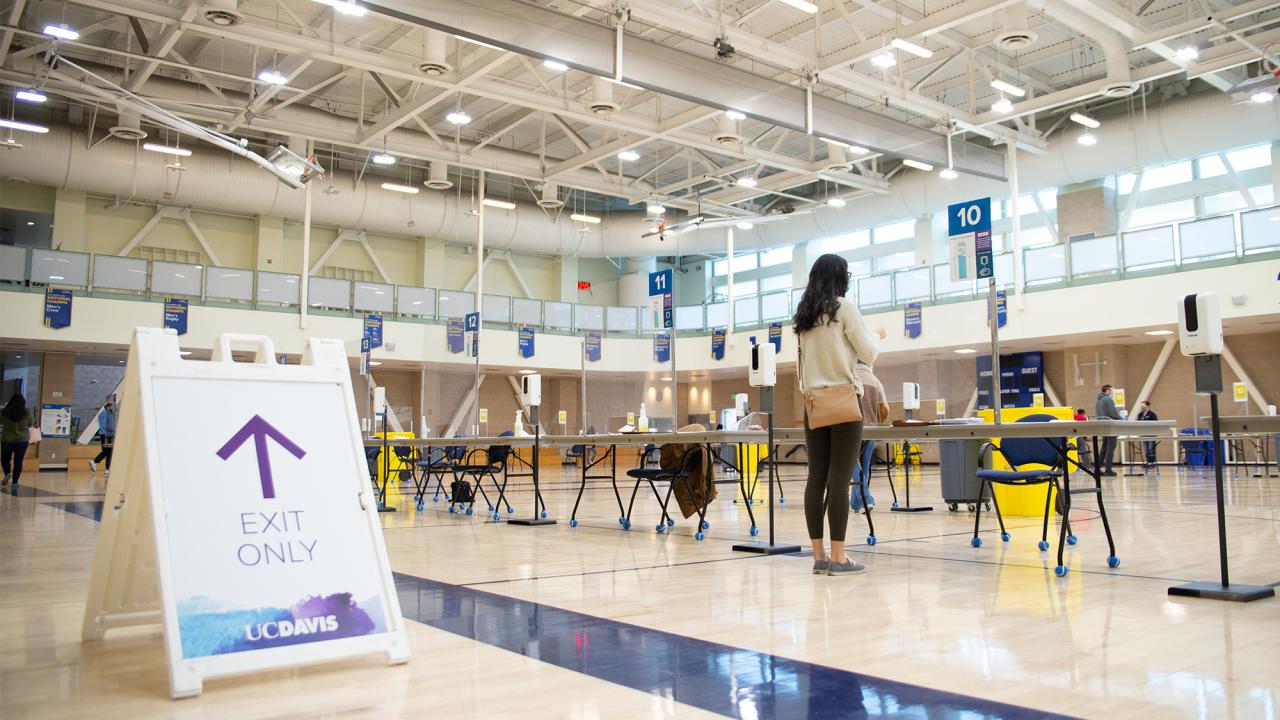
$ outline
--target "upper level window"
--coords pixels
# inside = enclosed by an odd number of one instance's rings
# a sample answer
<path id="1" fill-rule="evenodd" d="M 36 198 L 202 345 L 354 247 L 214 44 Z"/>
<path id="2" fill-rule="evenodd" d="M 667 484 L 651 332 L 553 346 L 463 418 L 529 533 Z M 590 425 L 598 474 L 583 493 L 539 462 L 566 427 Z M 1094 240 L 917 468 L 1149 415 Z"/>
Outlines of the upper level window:
<path id="1" fill-rule="evenodd" d="M 915 219 L 908 219 L 879 226 L 873 229 L 872 240 L 876 245 L 914 237 L 915 233 Z"/>
<path id="2" fill-rule="evenodd" d="M 1269 143 L 1248 147 L 1232 151 L 1227 154 L 1233 168 L 1238 172 L 1260 167 L 1270 166 L 1271 162 L 1271 148 Z"/>
<path id="3" fill-rule="evenodd" d="M 1193 179 L 1191 162 L 1189 160 L 1155 167 L 1147 168 L 1143 176 L 1141 187 L 1144 191 L 1151 190 L 1191 181 Z"/>
<path id="4" fill-rule="evenodd" d="M 732 258 L 732 268 L 734 273 L 744 272 L 757 269 L 758 267 L 758 258 L 754 252 L 745 254 L 738 255 Z"/>
<path id="5" fill-rule="evenodd" d="M 759 261 L 760 267 L 770 267 L 791 262 L 793 258 L 794 246 L 786 246 L 769 249 L 761 252 Z"/>
<path id="6" fill-rule="evenodd" d="M 870 231 L 864 229 L 843 235 L 820 240 L 818 244 L 820 254 L 842 252 L 868 246 L 871 241 Z"/>

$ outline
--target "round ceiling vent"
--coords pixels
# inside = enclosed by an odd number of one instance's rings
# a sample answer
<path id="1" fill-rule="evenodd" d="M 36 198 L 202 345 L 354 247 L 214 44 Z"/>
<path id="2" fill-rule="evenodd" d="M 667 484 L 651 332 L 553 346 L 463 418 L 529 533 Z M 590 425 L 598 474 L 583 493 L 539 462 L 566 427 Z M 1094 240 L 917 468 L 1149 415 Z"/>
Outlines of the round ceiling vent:
<path id="1" fill-rule="evenodd" d="M 123 140 L 136 141 L 141 140 L 146 138 L 148 134 L 138 126 L 128 125 L 119 125 L 109 128 L 109 135 Z"/>
<path id="2" fill-rule="evenodd" d="M 1027 29 L 1017 29 L 1002 32 L 995 37 L 992 42 L 993 46 L 1006 51 L 1017 51 L 1027 49 L 1037 41 L 1038 37 L 1036 33 Z"/>
<path id="3" fill-rule="evenodd" d="M 233 27 L 241 25 L 245 22 L 245 17 L 238 11 L 236 0 L 209 0 L 200 11 L 203 19 L 210 24 L 220 27 Z"/>
<path id="4" fill-rule="evenodd" d="M 415 64 L 415 69 L 421 74 L 431 77 L 439 77 L 447 74 L 453 71 L 453 66 L 446 62 L 434 60 L 425 60 Z"/>
<path id="5" fill-rule="evenodd" d="M 454 184 L 448 177 L 448 167 L 446 163 L 440 162 L 432 162 L 429 169 L 427 178 L 423 181 L 423 185 L 429 189 L 436 190 L 446 190 L 452 188 Z"/>
<path id="6" fill-rule="evenodd" d="M 714 143 L 724 146 L 735 145 L 742 142 L 742 138 L 736 133 L 716 132 L 712 134 L 711 138 Z"/>
<path id="7" fill-rule="evenodd" d="M 619 104 L 610 100 L 594 100 L 587 103 L 587 109 L 593 114 L 599 116 L 605 116 L 613 113 L 620 109 Z"/>
<path id="8" fill-rule="evenodd" d="M 1107 85 L 1101 89 L 1100 94 L 1107 97 L 1117 98 L 1130 96 L 1136 92 L 1139 84 L 1131 82 L 1115 82 Z"/>

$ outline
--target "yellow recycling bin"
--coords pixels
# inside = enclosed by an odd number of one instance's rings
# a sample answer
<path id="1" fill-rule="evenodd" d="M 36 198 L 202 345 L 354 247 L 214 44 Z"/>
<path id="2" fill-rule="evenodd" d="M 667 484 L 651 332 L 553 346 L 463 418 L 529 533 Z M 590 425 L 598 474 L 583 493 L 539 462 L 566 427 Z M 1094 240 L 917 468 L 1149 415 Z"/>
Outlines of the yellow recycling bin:
<path id="1" fill-rule="evenodd" d="M 766 444 L 738 444 L 736 448 L 736 463 L 744 481 L 739 487 L 739 499 L 744 501 L 742 486 L 745 486 L 753 504 L 760 504 L 767 491 L 767 475 L 763 478 L 759 476 L 759 467 L 760 461 L 768 457 L 768 449 Z"/>
<path id="2" fill-rule="evenodd" d="M 1023 487 L 998 484 L 993 484 L 994 495 L 1002 514 L 1012 516 L 1043 517 L 1046 492 L 1054 493 L 1051 485 L 1040 485 Z M 1040 414 L 1048 415 L 1060 420 L 1073 420 L 1074 410 L 1069 407 L 1028 407 L 1026 408 L 1002 408 L 1001 415 L 1002 422 L 1011 423 L 1028 416 Z M 993 450 L 991 454 L 992 460 L 992 469 L 1006 470 L 1013 469 L 1001 453 Z M 977 414 L 985 423 L 992 424 L 994 414 L 992 410 L 980 410 Z M 1074 470 L 1077 457 L 1075 449 L 1070 449 L 1068 454 L 1073 464 L 1069 466 Z M 1039 469 L 1047 466 L 1031 464 L 1023 466 L 1019 469 Z M 1074 440 L 1068 439 L 1069 447 L 1074 448 Z M 999 438 L 992 438 L 993 442 L 999 443 Z M 1049 502 L 1054 502 L 1052 495 Z"/>
<path id="3" fill-rule="evenodd" d="M 400 494 L 400 479 L 403 471 L 410 473 L 414 470 L 412 454 L 408 454 L 408 459 L 402 459 L 394 446 L 386 446 L 388 458 L 383 458 L 380 454 L 377 460 L 376 476 L 380 489 L 389 472 L 390 480 L 386 486 L 386 505 L 393 505 Z M 411 432 L 393 432 L 384 433 L 388 440 L 399 439 L 412 439 L 416 436 Z M 379 440 L 385 435 L 381 431 L 373 436 Z M 405 478 L 409 477 L 406 473 Z"/>

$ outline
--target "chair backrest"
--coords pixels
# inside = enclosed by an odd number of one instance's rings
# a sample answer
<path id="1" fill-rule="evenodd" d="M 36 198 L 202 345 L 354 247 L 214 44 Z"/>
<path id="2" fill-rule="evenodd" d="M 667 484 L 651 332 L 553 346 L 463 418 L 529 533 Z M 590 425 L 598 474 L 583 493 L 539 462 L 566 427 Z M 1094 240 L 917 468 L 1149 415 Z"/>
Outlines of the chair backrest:
<path id="1" fill-rule="evenodd" d="M 693 445 L 685 452 L 679 473 L 682 476 L 687 476 L 692 474 L 698 467 L 702 460 L 703 449 L 701 445 Z"/>
<path id="2" fill-rule="evenodd" d="M 570 450 L 571 454 L 578 455 L 582 455 L 584 451 L 586 445 L 579 444 L 571 446 Z"/>
<path id="3" fill-rule="evenodd" d="M 515 434 L 513 430 L 506 430 L 500 433 L 499 433 L 498 437 L 513 437 Z"/>
<path id="4" fill-rule="evenodd" d="M 511 447 L 506 445 L 494 445 L 487 448 L 487 458 L 490 465 L 505 466 L 508 458 L 511 452 Z"/>
<path id="5" fill-rule="evenodd" d="M 1003 439 L 999 444 L 1001 452 L 1010 465 L 1018 469 L 1021 465 L 1033 464 L 1045 465 L 1051 467 L 1058 466 L 1062 461 L 1059 451 L 1065 446 L 1065 437 L 1053 438 L 1015 438 Z M 1043 422 L 1055 420 L 1053 416 L 1046 414 L 1033 414 L 1021 418 L 1016 422 Z"/>
<path id="6" fill-rule="evenodd" d="M 393 450 L 396 456 L 402 461 L 408 461 L 412 459 L 414 448 L 406 446 L 394 446 Z"/>

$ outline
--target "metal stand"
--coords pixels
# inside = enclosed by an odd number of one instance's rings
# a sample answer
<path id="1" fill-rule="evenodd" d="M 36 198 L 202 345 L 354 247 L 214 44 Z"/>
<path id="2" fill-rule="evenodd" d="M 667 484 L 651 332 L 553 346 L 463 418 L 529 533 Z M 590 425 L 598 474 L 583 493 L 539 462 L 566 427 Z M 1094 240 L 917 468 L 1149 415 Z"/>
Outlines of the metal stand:
<path id="1" fill-rule="evenodd" d="M 1170 587 L 1167 592 L 1171 596 L 1190 597 L 1245 602 L 1274 597 L 1275 591 L 1272 587 L 1230 583 L 1226 527 L 1222 456 L 1218 394 L 1222 388 L 1220 355 L 1194 357 L 1198 392 L 1207 392 L 1210 396 L 1211 422 L 1213 445 L 1220 570 L 1220 582 L 1201 581 Z"/>
<path id="2" fill-rule="evenodd" d="M 530 407 L 531 422 L 535 430 L 532 463 L 532 474 L 534 489 L 533 517 L 507 520 L 509 525 L 533 526 L 554 525 L 557 521 L 546 517 L 546 507 L 540 493 L 539 484 L 540 421 L 539 416 L 539 406 L 535 405 Z"/>
<path id="3" fill-rule="evenodd" d="M 902 444 L 905 497 L 905 505 L 895 505 L 891 507 L 891 512 L 925 512 L 934 510 L 932 506 L 911 506 L 910 475 L 911 458 L 910 449 L 910 440 L 904 440 Z M 906 419 L 911 420 L 911 411 L 905 411 Z"/>
<path id="4" fill-rule="evenodd" d="M 388 512 L 396 512 L 397 508 L 386 505 L 387 485 L 389 481 L 390 467 L 387 421 L 388 415 L 387 407 L 385 404 L 382 409 L 382 443 L 381 454 L 383 475 L 378 500 L 377 509 L 379 513 Z"/>
<path id="5" fill-rule="evenodd" d="M 780 545 L 775 543 L 774 493 L 777 470 L 777 464 L 774 460 L 776 451 L 774 440 L 774 387 L 762 387 L 760 391 L 760 408 L 765 411 L 768 418 L 767 440 L 769 452 L 768 495 L 769 542 L 751 542 L 732 545 L 732 550 L 767 555 L 787 554 L 800 552 L 800 545 Z"/>

